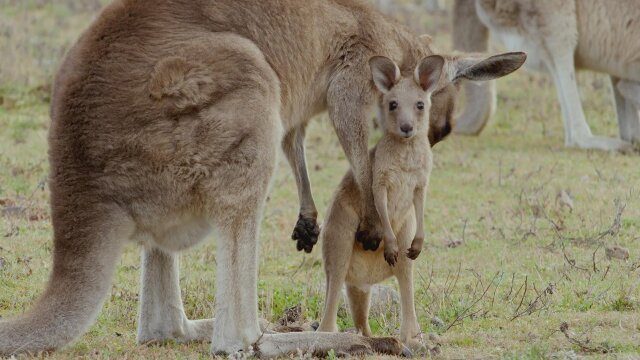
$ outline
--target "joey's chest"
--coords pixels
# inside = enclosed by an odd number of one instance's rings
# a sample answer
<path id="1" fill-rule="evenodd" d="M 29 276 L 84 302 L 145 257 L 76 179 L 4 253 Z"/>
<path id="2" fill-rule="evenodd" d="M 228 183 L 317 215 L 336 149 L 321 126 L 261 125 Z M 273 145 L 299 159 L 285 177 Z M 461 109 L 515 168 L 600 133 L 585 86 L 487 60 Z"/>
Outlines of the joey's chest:
<path id="1" fill-rule="evenodd" d="M 388 200 L 391 206 L 403 207 L 412 205 L 414 190 L 420 187 L 426 187 L 431 169 L 431 154 L 425 151 L 397 151 L 393 153 L 386 153 L 376 157 L 374 166 L 373 181 L 379 187 L 383 187 L 387 190 L 388 196 Z"/>
<path id="2" fill-rule="evenodd" d="M 374 182 L 384 186 L 390 192 L 412 192 L 417 187 L 426 186 L 429 170 L 427 166 L 416 166 L 416 164 L 396 164 L 393 166 L 388 166 L 376 167 L 373 176 Z"/>

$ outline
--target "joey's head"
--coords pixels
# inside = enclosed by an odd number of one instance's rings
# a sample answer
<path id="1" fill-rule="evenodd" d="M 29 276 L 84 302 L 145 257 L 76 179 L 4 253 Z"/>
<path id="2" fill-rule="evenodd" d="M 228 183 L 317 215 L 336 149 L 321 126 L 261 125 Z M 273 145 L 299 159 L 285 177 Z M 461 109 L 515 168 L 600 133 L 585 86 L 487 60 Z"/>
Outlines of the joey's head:
<path id="1" fill-rule="evenodd" d="M 371 58 L 369 62 L 376 87 L 381 93 L 381 111 L 384 131 L 402 137 L 411 137 L 413 134 L 402 131 L 402 125 L 407 130 L 413 127 L 414 132 L 428 129 L 429 142 L 432 146 L 447 137 L 455 126 L 456 106 L 460 85 L 467 81 L 477 82 L 498 79 L 520 68 L 526 59 L 526 53 L 514 52 L 490 56 L 481 54 L 431 55 L 419 61 L 412 76 L 402 76 L 398 67 L 393 61 L 385 57 L 378 56 Z M 422 106 L 425 110 L 419 111 Z"/>
<path id="2" fill-rule="evenodd" d="M 372 73 L 373 82 L 382 95 L 380 102 L 383 128 L 386 134 L 406 139 L 424 135 L 429 131 L 429 114 L 431 107 L 431 95 L 438 85 L 445 62 L 444 58 L 438 55 L 432 55 L 420 60 L 413 73 L 409 76 L 402 76 L 399 67 L 389 58 L 382 56 L 372 57 L 369 62 Z"/>

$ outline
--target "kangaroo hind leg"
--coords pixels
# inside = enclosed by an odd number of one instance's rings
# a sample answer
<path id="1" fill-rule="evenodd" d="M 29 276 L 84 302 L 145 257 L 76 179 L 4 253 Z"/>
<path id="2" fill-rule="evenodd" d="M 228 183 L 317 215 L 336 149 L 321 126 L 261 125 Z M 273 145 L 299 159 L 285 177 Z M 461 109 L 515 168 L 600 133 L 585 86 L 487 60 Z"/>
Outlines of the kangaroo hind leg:
<path id="1" fill-rule="evenodd" d="M 351 263 L 354 245 L 354 237 L 359 221 L 357 214 L 340 199 L 339 194 L 327 213 L 327 217 L 324 223 L 324 229 L 321 235 L 322 241 L 323 264 L 326 277 L 326 287 L 324 308 L 320 325 L 317 331 L 322 332 L 336 332 L 339 330 L 337 324 L 337 314 L 343 288 Z"/>
<path id="2" fill-rule="evenodd" d="M 201 341 L 210 341 L 213 331 L 213 319 L 199 320 L 188 320 L 185 314 L 181 297 L 179 282 L 179 258 L 177 254 L 169 253 L 157 248 L 144 248 L 142 256 L 142 267 L 140 301 L 137 343 L 163 342 L 172 339 L 180 342 Z"/>
<path id="3" fill-rule="evenodd" d="M 362 288 L 349 285 L 347 287 L 347 295 L 349 302 L 349 306 L 356 329 L 364 336 L 369 337 L 372 335 L 368 320 L 369 310 L 370 310 L 371 290 L 369 286 Z"/>

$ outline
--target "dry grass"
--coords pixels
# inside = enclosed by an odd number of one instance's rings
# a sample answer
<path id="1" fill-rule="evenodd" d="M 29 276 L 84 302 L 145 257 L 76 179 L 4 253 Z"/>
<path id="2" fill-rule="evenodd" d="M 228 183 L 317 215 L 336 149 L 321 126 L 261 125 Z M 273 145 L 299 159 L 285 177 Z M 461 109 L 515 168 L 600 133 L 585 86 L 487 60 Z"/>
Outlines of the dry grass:
<path id="1" fill-rule="evenodd" d="M 640 203 L 639 156 L 563 149 L 559 107 L 548 77 L 521 72 L 500 82 L 499 113 L 481 137 L 454 137 L 438 146 L 426 213 L 427 249 L 416 262 L 417 308 L 423 332 L 440 334 L 441 358 L 539 358 L 580 356 L 638 358 L 640 351 Z M 9 316 L 27 310 L 42 289 L 51 266 L 51 230 L 48 206 L 46 136 L 48 125 L 47 88 L 59 58 L 95 14 L 98 1 L 0 1 L 0 242 L 0 316 Z M 289 236 L 297 215 L 297 199 L 292 174 L 283 160 L 272 190 L 262 227 L 259 294 L 261 315 L 275 321 L 285 308 L 301 303 L 307 319 L 318 319 L 322 304 L 323 274 L 319 250 L 308 256 L 296 252 Z M 207 344 L 149 347 L 135 345 L 139 267 L 139 249 L 131 243 L 119 264 L 111 294 L 94 326 L 76 344 L 50 357 L 55 358 L 208 358 Z M 323 118 L 312 125 L 307 143 L 314 193 L 322 216 L 334 189 L 348 165 L 328 122 Z M 182 285 L 186 311 L 191 318 L 210 317 L 214 300 L 215 268 L 215 245 L 212 241 L 185 255 L 182 262 Z M 615 135 L 617 131 L 607 83 L 601 75 L 581 74 L 579 78 L 588 118 L 597 134 Z M 450 47 L 446 15 L 422 19 L 443 49 Z M 393 334 L 399 326 L 397 312 L 371 319 L 374 334 Z M 606 258 L 605 248 L 615 245 L 627 248 L 631 257 L 626 261 Z M 562 323 L 567 322 L 573 343 L 559 330 Z M 570 195 L 573 209 L 557 196 L 562 191 Z M 340 321 L 344 329 L 352 325 L 349 317 L 343 312 Z M 445 323 L 444 327 L 431 324 L 435 315 Z"/>

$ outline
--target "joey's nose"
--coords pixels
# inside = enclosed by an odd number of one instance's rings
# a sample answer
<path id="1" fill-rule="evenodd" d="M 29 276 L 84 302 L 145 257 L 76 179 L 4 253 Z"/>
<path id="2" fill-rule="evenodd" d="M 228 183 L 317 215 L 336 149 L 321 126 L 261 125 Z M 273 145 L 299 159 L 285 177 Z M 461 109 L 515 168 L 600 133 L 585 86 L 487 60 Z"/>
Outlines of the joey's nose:
<path id="1" fill-rule="evenodd" d="M 405 135 L 409 135 L 411 134 L 413 130 L 413 126 L 406 124 L 402 125 L 401 125 L 400 129 Z"/>

